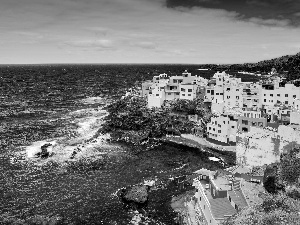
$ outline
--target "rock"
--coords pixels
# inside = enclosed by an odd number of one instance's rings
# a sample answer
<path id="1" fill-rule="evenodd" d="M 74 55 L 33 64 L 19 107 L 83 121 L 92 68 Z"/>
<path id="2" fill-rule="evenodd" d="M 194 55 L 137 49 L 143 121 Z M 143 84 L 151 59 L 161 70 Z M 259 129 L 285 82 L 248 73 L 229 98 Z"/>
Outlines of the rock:
<path id="1" fill-rule="evenodd" d="M 41 151 L 36 153 L 35 155 L 38 157 L 45 158 L 49 157 L 52 153 L 52 151 L 53 145 L 51 143 L 47 143 L 45 144 L 44 144 L 40 147 Z"/>
<path id="2" fill-rule="evenodd" d="M 129 203 L 131 202 L 139 204 L 143 204 L 147 202 L 148 200 L 148 195 L 149 187 L 144 185 L 135 185 L 137 186 L 129 187 L 122 191 L 121 197 L 124 201 Z"/>
<path id="3" fill-rule="evenodd" d="M 77 153 L 75 150 L 74 150 L 70 157 L 70 159 L 73 159 Z"/>

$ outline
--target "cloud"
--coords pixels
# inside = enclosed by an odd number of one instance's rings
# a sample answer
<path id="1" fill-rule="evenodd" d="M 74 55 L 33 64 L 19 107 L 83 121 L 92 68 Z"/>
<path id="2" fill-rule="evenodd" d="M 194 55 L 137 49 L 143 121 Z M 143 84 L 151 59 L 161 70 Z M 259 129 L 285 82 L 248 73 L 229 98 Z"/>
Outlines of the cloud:
<path id="1" fill-rule="evenodd" d="M 152 42 L 142 41 L 143 42 L 138 42 L 131 45 L 136 46 L 137 46 L 141 48 L 148 49 L 154 49 L 156 48 L 156 44 Z"/>
<path id="2" fill-rule="evenodd" d="M 65 42 L 65 44 L 75 47 L 80 47 L 91 48 L 98 47 L 96 48 L 110 49 L 114 48 L 113 42 L 111 40 L 107 40 L 104 39 L 100 40 L 77 40 Z"/>
<path id="3" fill-rule="evenodd" d="M 266 26 L 272 26 L 285 27 L 290 25 L 291 23 L 291 21 L 287 19 L 281 19 L 283 20 L 277 19 L 266 19 L 251 17 L 253 18 L 248 19 L 247 21 L 248 21 L 255 24 Z"/>

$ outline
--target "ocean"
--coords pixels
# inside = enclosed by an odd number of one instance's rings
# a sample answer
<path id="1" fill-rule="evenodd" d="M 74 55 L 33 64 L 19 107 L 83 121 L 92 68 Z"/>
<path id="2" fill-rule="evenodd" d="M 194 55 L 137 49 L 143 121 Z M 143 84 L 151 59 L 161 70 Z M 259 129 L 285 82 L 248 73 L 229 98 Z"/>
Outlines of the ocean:
<path id="1" fill-rule="evenodd" d="M 166 72 L 171 75 L 179 74 L 186 69 L 197 74 L 198 65 L 17 65 L 1 65 L 0 70 L 0 219 L 0 224 L 24 224 L 34 218 L 57 218 L 61 224 L 130 224 L 135 213 L 117 197 L 117 192 L 122 188 L 152 180 L 156 181 L 155 189 L 151 190 L 149 194 L 149 202 L 145 209 L 149 224 L 176 224 L 174 219 L 178 215 L 171 209 L 170 202 L 172 197 L 183 193 L 193 188 L 184 178 L 193 170 L 200 169 L 207 160 L 201 153 L 180 147 L 164 144 L 150 151 L 137 154 L 132 153 L 130 147 L 120 143 L 111 143 L 107 141 L 109 136 L 94 137 L 101 125 L 106 112 L 103 108 L 108 102 L 121 97 L 127 89 L 157 74 Z M 53 151 L 54 155 L 46 159 L 39 159 L 31 156 L 46 142 L 54 143 Z M 77 147 L 81 150 L 74 159 L 70 159 L 70 155 Z"/>

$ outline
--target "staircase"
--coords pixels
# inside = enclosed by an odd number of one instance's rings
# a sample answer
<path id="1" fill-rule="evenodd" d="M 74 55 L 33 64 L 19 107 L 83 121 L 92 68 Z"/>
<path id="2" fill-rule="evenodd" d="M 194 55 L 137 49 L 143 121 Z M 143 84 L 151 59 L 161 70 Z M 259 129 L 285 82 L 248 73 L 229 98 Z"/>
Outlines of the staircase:
<path id="1" fill-rule="evenodd" d="M 236 191 L 241 191 L 240 182 L 240 180 L 233 180 L 233 190 Z"/>

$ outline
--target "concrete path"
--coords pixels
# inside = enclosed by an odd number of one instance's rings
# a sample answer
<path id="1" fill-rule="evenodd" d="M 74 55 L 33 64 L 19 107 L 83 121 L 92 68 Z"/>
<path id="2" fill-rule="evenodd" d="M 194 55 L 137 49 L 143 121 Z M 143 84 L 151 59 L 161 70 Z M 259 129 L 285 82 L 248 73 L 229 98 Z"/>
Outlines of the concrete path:
<path id="1" fill-rule="evenodd" d="M 221 150 L 227 151 L 231 151 L 235 152 L 236 150 L 236 146 L 224 146 L 215 144 L 208 141 L 204 138 L 199 137 L 191 134 L 182 134 L 181 137 L 195 141 L 200 144 L 204 146 L 211 147 Z"/>

